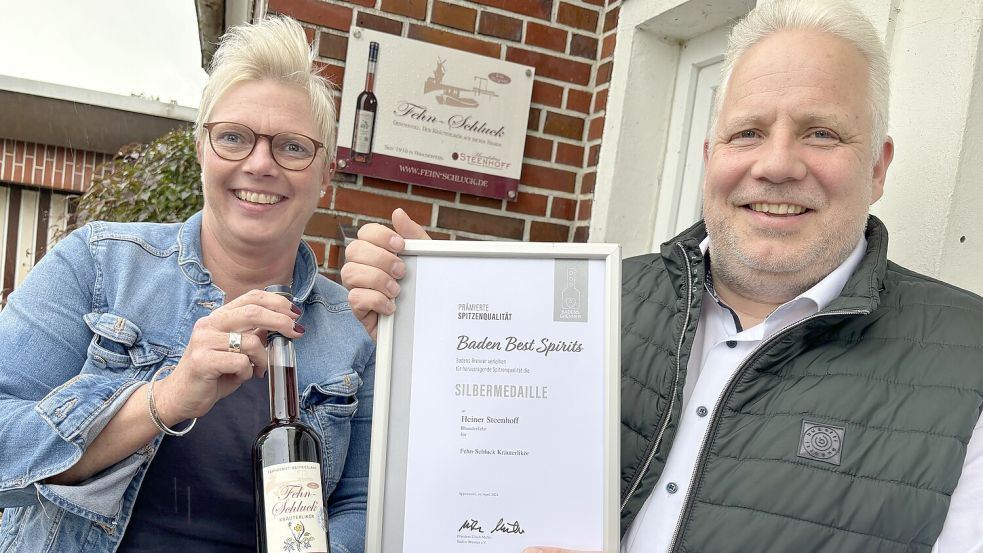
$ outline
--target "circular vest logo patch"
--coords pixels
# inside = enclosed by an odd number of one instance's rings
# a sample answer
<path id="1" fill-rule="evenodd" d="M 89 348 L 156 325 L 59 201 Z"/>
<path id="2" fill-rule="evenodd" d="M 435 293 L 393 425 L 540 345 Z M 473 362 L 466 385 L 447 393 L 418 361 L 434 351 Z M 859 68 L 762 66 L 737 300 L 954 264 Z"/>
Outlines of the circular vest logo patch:
<path id="1" fill-rule="evenodd" d="M 840 465 L 841 453 L 843 444 L 845 429 L 841 427 L 821 424 L 803 420 L 798 455 L 800 457 L 828 463 L 836 465 Z"/>

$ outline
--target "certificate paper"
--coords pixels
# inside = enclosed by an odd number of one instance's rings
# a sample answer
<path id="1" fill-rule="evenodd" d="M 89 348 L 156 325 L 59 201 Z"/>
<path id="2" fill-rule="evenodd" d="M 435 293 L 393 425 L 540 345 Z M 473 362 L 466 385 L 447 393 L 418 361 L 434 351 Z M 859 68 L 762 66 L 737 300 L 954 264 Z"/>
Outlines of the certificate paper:
<path id="1" fill-rule="evenodd" d="M 604 550 L 610 538 L 605 518 L 611 514 L 610 464 L 606 427 L 610 422 L 610 343 L 606 338 L 610 322 L 608 259 L 463 257 L 427 255 L 407 259 L 408 273 L 413 271 L 411 314 L 403 314 L 412 332 L 411 346 L 400 348 L 402 355 L 392 363 L 394 390 L 401 381 L 408 393 L 402 404 L 399 423 L 390 411 L 389 433 L 399 432 L 403 444 L 398 459 L 390 456 L 388 470 L 400 476 L 385 479 L 390 489 L 398 480 L 398 501 L 403 509 L 388 509 L 383 531 L 390 537 L 381 551 L 515 553 L 534 544 L 586 550 Z M 411 375 L 400 381 L 395 371 Z"/>

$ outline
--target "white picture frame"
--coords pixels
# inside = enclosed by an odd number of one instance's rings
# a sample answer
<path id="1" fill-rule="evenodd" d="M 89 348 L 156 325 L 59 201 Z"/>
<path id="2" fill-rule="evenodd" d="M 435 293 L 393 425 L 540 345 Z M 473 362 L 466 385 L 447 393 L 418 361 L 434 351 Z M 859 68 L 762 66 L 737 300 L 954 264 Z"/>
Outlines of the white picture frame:
<path id="1" fill-rule="evenodd" d="M 578 447 L 600 450 L 600 474 L 584 474 L 582 478 L 599 480 L 602 500 L 599 507 L 602 551 L 613 553 L 619 550 L 620 402 L 620 303 L 621 267 L 620 246 L 612 244 L 532 243 L 408 240 L 402 256 L 407 265 L 407 275 L 402 279 L 395 315 L 381 317 L 378 328 L 366 537 L 366 553 L 402 553 L 406 511 L 407 467 L 409 463 L 409 406 L 413 379 L 412 360 L 417 336 L 441 329 L 414 329 L 418 279 L 432 279 L 436 276 L 446 282 L 466 280 L 470 272 L 460 275 L 449 274 L 444 266 L 438 276 L 419 273 L 420 266 L 431 262 L 417 261 L 423 258 L 449 258 L 447 264 L 462 269 L 481 264 L 485 273 L 499 271 L 506 277 L 492 294 L 509 295 L 511 287 L 524 284 L 508 279 L 510 263 L 531 259 L 551 261 L 558 279 L 562 263 L 580 263 L 591 268 L 591 275 L 603 274 L 603 284 L 592 281 L 586 293 L 593 305 L 603 305 L 599 336 L 591 335 L 584 348 L 603 347 L 599 389 L 589 392 L 597 394 L 602 413 L 596 436 L 579 435 Z M 552 543 L 523 543 L 515 552 L 532 545 L 556 546 L 583 549 L 585 544 L 563 542 L 564 536 L 558 534 Z M 451 551 L 438 547 L 443 553 L 492 550 L 485 547 L 462 544 Z M 552 293 L 541 294 L 545 302 L 555 305 L 560 297 L 555 285 Z M 559 322 L 556 328 L 563 328 L 568 322 Z M 530 501 L 535 501 L 536 493 L 531 491 Z M 483 288 L 483 298 L 490 293 Z"/>

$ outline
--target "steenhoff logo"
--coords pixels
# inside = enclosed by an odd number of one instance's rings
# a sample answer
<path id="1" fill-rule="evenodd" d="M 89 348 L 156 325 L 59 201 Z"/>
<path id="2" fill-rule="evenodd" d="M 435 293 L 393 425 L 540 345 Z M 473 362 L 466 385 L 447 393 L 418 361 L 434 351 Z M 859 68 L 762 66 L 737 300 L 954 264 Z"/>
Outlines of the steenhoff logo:
<path id="1" fill-rule="evenodd" d="M 461 161 L 469 165 L 484 168 L 505 169 L 509 168 L 512 164 L 497 157 L 485 155 L 479 153 L 471 154 L 456 152 L 451 155 L 453 160 Z"/>

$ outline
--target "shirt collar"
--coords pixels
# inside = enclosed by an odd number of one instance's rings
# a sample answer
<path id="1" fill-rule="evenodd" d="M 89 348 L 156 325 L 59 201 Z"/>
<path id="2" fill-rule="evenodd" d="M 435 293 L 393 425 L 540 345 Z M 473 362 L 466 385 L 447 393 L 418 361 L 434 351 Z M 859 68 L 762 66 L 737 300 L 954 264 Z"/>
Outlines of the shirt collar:
<path id="1" fill-rule="evenodd" d="M 805 292 L 800 296 L 810 298 L 816 303 L 818 311 L 823 309 L 839 296 L 851 275 L 856 271 L 862 260 L 867 247 L 867 240 L 862 236 L 853 250 L 844 262 L 818 283 Z"/>
<path id="2" fill-rule="evenodd" d="M 813 286 L 788 302 L 780 306 L 765 319 L 762 329 L 766 335 L 782 327 L 822 310 L 840 295 L 849 278 L 859 267 L 867 247 L 867 240 L 862 235 L 856 246 L 843 263 Z M 710 240 L 709 235 L 699 244 L 708 271 L 705 280 L 708 294 L 722 307 L 727 308 L 720 300 L 713 288 L 710 270 L 710 259 L 708 255 Z"/>
<path id="3" fill-rule="evenodd" d="M 295 263 L 293 278 L 293 292 L 295 297 L 294 302 L 299 303 L 306 302 L 310 295 L 314 287 L 318 274 L 316 256 L 305 240 L 301 239 Z"/>
<path id="4" fill-rule="evenodd" d="M 182 270 L 190 280 L 198 284 L 209 284 L 212 276 L 204 266 L 202 259 L 201 239 L 202 210 L 193 215 L 182 224 L 178 233 L 178 242 L 179 250 L 178 263 Z"/>
<path id="5" fill-rule="evenodd" d="M 183 223 L 178 234 L 179 255 L 178 260 L 179 265 L 189 279 L 198 284 L 211 284 L 211 274 L 205 267 L 202 260 L 201 235 L 202 212 L 200 210 Z M 301 240 L 299 245 L 294 267 L 293 280 L 294 302 L 302 302 L 306 301 L 314 286 L 318 274 L 316 257 L 312 250 L 306 242 Z"/>

